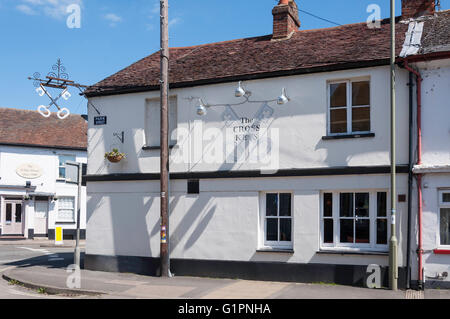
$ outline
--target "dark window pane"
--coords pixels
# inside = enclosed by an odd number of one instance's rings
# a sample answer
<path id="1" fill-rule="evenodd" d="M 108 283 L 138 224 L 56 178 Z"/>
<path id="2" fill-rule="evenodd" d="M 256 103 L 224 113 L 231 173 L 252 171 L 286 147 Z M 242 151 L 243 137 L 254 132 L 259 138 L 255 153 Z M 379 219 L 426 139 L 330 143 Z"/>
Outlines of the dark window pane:
<path id="1" fill-rule="evenodd" d="M 325 193 L 324 196 L 324 217 L 332 217 L 332 193 Z"/>
<path id="2" fill-rule="evenodd" d="M 371 127 L 370 126 L 370 107 L 360 107 L 358 108 L 352 108 L 352 131 L 355 132 L 366 132 L 370 131 Z"/>
<path id="3" fill-rule="evenodd" d="M 266 240 L 269 241 L 278 241 L 278 219 L 274 218 L 269 218 L 265 220 L 267 224 L 266 229 Z"/>
<path id="4" fill-rule="evenodd" d="M 280 216 L 291 216 L 291 194 L 287 193 L 285 194 L 280 194 Z"/>
<path id="5" fill-rule="evenodd" d="M 266 216 L 277 216 L 278 214 L 278 194 L 267 194 L 266 199 Z"/>
<path id="6" fill-rule="evenodd" d="M 20 204 L 16 204 L 15 218 L 15 222 L 17 223 L 21 223 L 22 221 L 22 205 Z"/>
<path id="7" fill-rule="evenodd" d="M 280 219 L 280 241 L 285 241 L 290 242 L 291 240 L 291 233 L 292 229 L 291 224 L 291 219 L 289 218 L 282 218 L 284 219 Z"/>
<path id="8" fill-rule="evenodd" d="M 382 245 L 386 245 L 387 243 L 387 220 L 385 219 L 378 219 L 377 222 L 377 244 Z"/>
<path id="9" fill-rule="evenodd" d="M 369 193 L 356 193 L 355 196 L 355 215 L 358 217 L 369 217 Z"/>
<path id="10" fill-rule="evenodd" d="M 11 223 L 12 219 L 12 204 L 8 203 L 6 205 L 6 214 L 5 219 L 7 223 Z"/>
<path id="11" fill-rule="evenodd" d="M 444 208 L 440 210 L 440 244 L 443 245 L 450 245 L 450 208 Z"/>
<path id="12" fill-rule="evenodd" d="M 334 242 L 333 219 L 324 219 L 324 243 L 332 243 Z"/>
<path id="13" fill-rule="evenodd" d="M 377 216 L 380 217 L 386 217 L 387 215 L 387 193 L 385 192 L 381 192 L 377 193 Z"/>
<path id="14" fill-rule="evenodd" d="M 365 81 L 361 82 L 353 82 L 352 85 L 352 106 L 370 105 L 370 85 L 369 81 Z"/>
<path id="15" fill-rule="evenodd" d="M 333 133 L 346 133 L 347 131 L 347 110 L 345 109 L 334 109 L 336 110 L 331 110 L 330 115 L 330 132 Z"/>
<path id="16" fill-rule="evenodd" d="M 450 193 L 443 193 L 442 200 L 442 202 L 446 203 L 450 203 Z"/>
<path id="17" fill-rule="evenodd" d="M 341 193 L 340 196 L 340 216 L 343 217 L 353 217 L 353 193 Z"/>
<path id="18" fill-rule="evenodd" d="M 330 87 L 330 95 L 331 93 L 330 100 L 330 106 L 333 107 L 340 107 L 347 106 L 347 88 L 346 83 L 341 83 L 337 84 L 331 84 Z"/>
<path id="19" fill-rule="evenodd" d="M 340 242 L 343 243 L 352 243 L 354 242 L 353 235 L 353 219 L 341 219 L 340 222 Z"/>
<path id="20" fill-rule="evenodd" d="M 354 242 L 358 243 L 369 244 L 370 242 L 370 221 L 366 219 L 360 219 L 355 221 L 356 234 L 356 241 Z"/>

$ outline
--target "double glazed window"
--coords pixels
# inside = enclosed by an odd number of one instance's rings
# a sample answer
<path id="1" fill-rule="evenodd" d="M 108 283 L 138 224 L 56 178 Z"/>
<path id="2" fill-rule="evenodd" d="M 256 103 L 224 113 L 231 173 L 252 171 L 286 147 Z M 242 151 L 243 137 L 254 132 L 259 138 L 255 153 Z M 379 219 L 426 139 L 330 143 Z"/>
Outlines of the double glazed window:
<path id="1" fill-rule="evenodd" d="M 264 237 L 264 246 L 276 248 L 292 248 L 292 193 L 263 193 L 263 213 L 262 215 L 263 229 L 262 233 Z"/>
<path id="2" fill-rule="evenodd" d="M 328 86 L 328 102 L 329 106 L 328 123 L 328 131 L 329 135 L 360 133 L 365 133 L 370 132 L 371 128 L 370 117 L 370 80 L 356 80 L 352 81 L 348 80 L 347 81 L 331 82 Z"/>
<path id="3" fill-rule="evenodd" d="M 69 161 L 75 162 L 76 161 L 76 157 L 72 155 L 59 155 L 58 173 L 59 179 L 65 180 L 66 178 L 66 162 Z"/>
<path id="4" fill-rule="evenodd" d="M 60 197 L 58 200 L 58 215 L 57 222 L 75 222 L 75 197 Z"/>
<path id="5" fill-rule="evenodd" d="M 446 191 L 441 191 L 439 194 L 440 199 L 439 203 L 440 209 L 440 216 L 439 221 L 440 227 L 440 246 L 450 246 L 450 190 Z"/>
<path id="6" fill-rule="evenodd" d="M 346 247 L 384 249 L 388 243 L 387 192 L 327 192 L 323 194 L 322 233 L 322 246 L 327 247 Z"/>

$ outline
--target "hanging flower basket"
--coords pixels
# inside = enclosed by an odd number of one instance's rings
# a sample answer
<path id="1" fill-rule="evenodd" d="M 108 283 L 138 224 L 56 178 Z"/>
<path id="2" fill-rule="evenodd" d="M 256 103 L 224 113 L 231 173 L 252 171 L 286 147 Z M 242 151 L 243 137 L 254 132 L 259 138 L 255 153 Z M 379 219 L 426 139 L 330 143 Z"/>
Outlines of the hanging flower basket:
<path id="1" fill-rule="evenodd" d="M 113 163 L 117 163 L 121 161 L 122 159 L 126 158 L 125 154 L 124 153 L 120 153 L 118 149 L 114 149 L 110 152 L 105 153 L 105 158 L 109 161 Z"/>

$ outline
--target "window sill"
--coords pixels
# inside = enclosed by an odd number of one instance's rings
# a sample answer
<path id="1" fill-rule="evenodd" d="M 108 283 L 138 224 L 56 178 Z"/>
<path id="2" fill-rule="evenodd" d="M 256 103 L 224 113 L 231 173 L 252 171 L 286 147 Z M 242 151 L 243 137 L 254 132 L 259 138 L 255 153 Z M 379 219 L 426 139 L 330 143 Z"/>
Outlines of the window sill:
<path id="1" fill-rule="evenodd" d="M 432 252 L 434 252 L 434 254 L 439 255 L 450 255 L 450 249 L 436 249 Z"/>
<path id="2" fill-rule="evenodd" d="M 282 253 L 293 254 L 294 252 L 294 250 L 290 248 L 259 248 L 261 249 L 257 249 L 256 252 L 263 253 Z"/>
<path id="3" fill-rule="evenodd" d="M 317 252 L 317 254 L 321 254 L 346 255 L 361 255 L 366 256 L 364 255 L 384 256 L 389 256 L 389 252 L 379 251 L 364 251 L 338 250 L 321 250 Z"/>
<path id="4" fill-rule="evenodd" d="M 159 150 L 162 148 L 159 146 L 144 146 L 143 145 L 142 150 Z M 169 145 L 169 149 L 173 149 L 177 147 L 177 145 Z"/>
<path id="5" fill-rule="evenodd" d="M 73 225 L 77 223 L 74 221 L 58 221 L 56 222 L 55 223 L 55 224 L 68 225 Z"/>
<path id="6" fill-rule="evenodd" d="M 363 138 L 375 137 L 375 133 L 356 133 L 354 134 L 336 135 L 332 135 L 324 136 L 323 135 L 322 140 L 329 140 L 344 139 Z"/>

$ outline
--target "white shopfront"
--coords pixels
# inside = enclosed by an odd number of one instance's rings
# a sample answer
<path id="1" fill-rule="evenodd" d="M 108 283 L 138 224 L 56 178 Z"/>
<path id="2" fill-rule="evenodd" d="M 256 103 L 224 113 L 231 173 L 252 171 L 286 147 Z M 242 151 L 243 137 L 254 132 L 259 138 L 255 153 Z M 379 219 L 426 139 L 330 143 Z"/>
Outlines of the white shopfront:
<path id="1" fill-rule="evenodd" d="M 0 198 L 1 202 L 0 219 L 0 236 L 11 236 L 28 238 L 43 237 L 54 238 L 55 227 L 62 227 L 67 238 L 74 236 L 76 225 L 77 185 L 66 182 L 65 161 L 70 160 L 86 163 L 86 151 L 75 149 L 58 149 L 42 147 L 0 145 Z M 83 187 L 82 195 L 81 220 L 81 226 L 84 234 L 85 224 L 85 187 Z"/>

